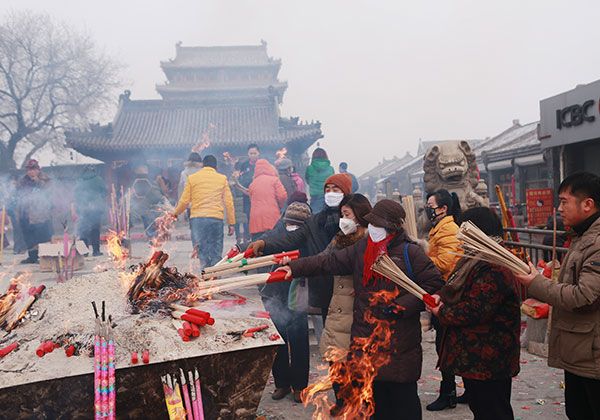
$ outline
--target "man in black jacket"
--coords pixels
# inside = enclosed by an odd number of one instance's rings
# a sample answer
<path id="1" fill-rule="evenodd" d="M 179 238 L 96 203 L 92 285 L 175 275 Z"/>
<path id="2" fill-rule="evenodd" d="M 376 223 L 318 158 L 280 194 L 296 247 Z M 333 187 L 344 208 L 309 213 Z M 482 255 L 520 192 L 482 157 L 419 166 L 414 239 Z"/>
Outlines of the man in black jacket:
<path id="1" fill-rule="evenodd" d="M 337 207 L 345 195 L 349 195 L 352 187 L 352 180 L 348 174 L 336 174 L 331 176 L 326 180 L 324 188 L 326 205 L 322 211 L 313 215 L 297 230 L 280 235 L 270 237 L 253 242 L 248 246 L 254 249 L 255 255 L 268 254 L 305 248 L 307 252 L 303 257 L 316 255 L 323 251 L 339 231 L 339 219 Z M 333 276 L 320 276 L 309 279 L 309 305 L 321 309 L 324 321 L 332 294 Z"/>

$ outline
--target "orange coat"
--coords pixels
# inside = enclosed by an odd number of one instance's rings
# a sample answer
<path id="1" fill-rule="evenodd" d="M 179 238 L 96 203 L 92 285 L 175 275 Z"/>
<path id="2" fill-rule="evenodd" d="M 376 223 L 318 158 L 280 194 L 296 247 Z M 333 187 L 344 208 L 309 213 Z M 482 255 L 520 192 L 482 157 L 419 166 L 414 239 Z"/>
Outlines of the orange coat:
<path id="1" fill-rule="evenodd" d="M 431 230 L 429 234 L 429 251 L 427 254 L 444 277 L 444 280 L 447 280 L 460 256 L 449 253 L 461 253 L 461 242 L 457 239 L 456 235 L 459 229 L 458 225 L 454 221 L 453 216 L 447 216 L 440 220 Z"/>
<path id="2" fill-rule="evenodd" d="M 287 198 L 287 194 L 275 168 L 265 159 L 259 159 L 256 163 L 253 181 L 248 188 L 248 193 L 250 198 L 251 206 L 249 225 L 250 234 L 264 232 L 272 229 L 279 220 L 281 216 L 281 210 L 285 205 Z"/>

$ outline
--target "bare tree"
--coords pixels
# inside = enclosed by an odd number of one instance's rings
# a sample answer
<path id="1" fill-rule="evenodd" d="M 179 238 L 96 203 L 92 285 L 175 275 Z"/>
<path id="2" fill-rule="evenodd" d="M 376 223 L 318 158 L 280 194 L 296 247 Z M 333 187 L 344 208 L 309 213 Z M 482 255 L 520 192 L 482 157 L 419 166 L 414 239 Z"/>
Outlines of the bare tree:
<path id="1" fill-rule="evenodd" d="M 63 142 L 62 133 L 65 127 L 74 128 L 85 126 L 88 121 L 100 118 L 114 98 L 118 87 L 120 66 L 99 50 L 89 35 L 76 30 L 44 14 L 26 11 L 8 13 L 0 24 L 0 172 L 17 168 L 14 151 L 18 148 L 26 148 L 26 157 L 18 166 L 23 166 L 32 155 L 51 141 Z"/>

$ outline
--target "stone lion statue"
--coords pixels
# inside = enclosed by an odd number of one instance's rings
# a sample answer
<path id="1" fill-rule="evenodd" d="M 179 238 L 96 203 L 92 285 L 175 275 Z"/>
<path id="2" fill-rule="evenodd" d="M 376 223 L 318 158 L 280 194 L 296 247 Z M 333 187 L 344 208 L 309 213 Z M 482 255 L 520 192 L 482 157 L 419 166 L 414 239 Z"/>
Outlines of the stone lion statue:
<path id="1" fill-rule="evenodd" d="M 425 196 L 440 189 L 444 189 L 457 194 L 463 211 L 473 207 L 482 206 L 489 206 L 489 201 L 484 198 L 479 190 L 482 188 L 478 179 L 476 156 L 467 141 L 456 141 L 437 144 L 429 148 L 425 154 L 423 163 L 425 191 L 423 202 L 425 202 Z M 422 214 L 418 221 L 419 236 L 424 236 L 431 226 L 426 217 Z"/>
<path id="2" fill-rule="evenodd" d="M 425 192 L 429 194 L 439 189 L 444 189 L 457 194 L 460 201 L 462 210 L 474 207 L 486 205 L 485 201 L 475 190 L 479 182 L 477 174 L 477 165 L 475 153 L 472 150 L 467 141 L 458 141 L 437 144 L 428 149 L 425 155 L 423 168 L 424 174 Z"/>

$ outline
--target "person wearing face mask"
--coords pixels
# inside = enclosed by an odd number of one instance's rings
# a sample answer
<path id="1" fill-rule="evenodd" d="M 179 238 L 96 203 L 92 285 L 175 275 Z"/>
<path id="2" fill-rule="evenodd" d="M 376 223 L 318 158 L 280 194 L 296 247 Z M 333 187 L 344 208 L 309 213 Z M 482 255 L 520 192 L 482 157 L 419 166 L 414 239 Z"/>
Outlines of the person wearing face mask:
<path id="1" fill-rule="evenodd" d="M 320 351 L 323 357 L 331 363 L 346 360 L 335 356 L 340 354 L 332 349 L 342 349 L 346 351 L 349 347 L 354 305 L 354 292 L 353 279 L 351 275 L 345 276 L 334 276 L 333 294 L 329 306 L 326 324 L 320 342 Z M 329 254 L 337 250 L 346 248 L 367 237 L 368 233 L 367 227 L 368 223 L 364 218 L 372 209 L 369 200 L 361 194 L 352 194 L 344 197 L 339 206 L 339 219 L 340 232 L 336 235 L 322 254 Z M 336 404 L 330 411 L 331 416 L 336 416 L 343 412 L 344 404 L 343 399 L 338 397 L 340 387 L 339 383 L 334 382 L 333 387 L 336 397 Z"/>
<path id="2" fill-rule="evenodd" d="M 340 229 L 339 222 L 338 207 L 344 196 L 350 194 L 352 182 L 349 174 L 336 174 L 329 177 L 325 182 L 324 193 L 326 205 L 324 209 L 317 213 L 313 213 L 300 228 L 295 231 L 279 235 L 271 235 L 251 243 L 247 248 L 253 248 L 255 255 L 270 254 L 298 249 L 304 247 L 307 252 L 306 256 L 315 255 L 323 251 Z M 325 320 L 333 288 L 333 278 L 329 275 L 309 279 L 309 306 L 321 309 L 323 320 Z"/>
<path id="3" fill-rule="evenodd" d="M 364 218 L 368 225 L 369 236 L 348 247 L 324 254 L 298 259 L 279 269 L 287 272 L 287 279 L 296 276 L 352 275 L 355 294 L 350 346 L 344 370 L 357 377 L 361 376 L 359 361 L 369 356 L 362 351 L 362 342 L 374 334 L 378 326 L 389 326 L 391 337 L 380 345 L 374 357 L 384 361 L 377 371 L 373 384 L 374 412 L 372 419 L 418 420 L 422 418 L 421 407 L 417 391 L 417 381 L 421 376 L 422 358 L 420 312 L 425 309 L 423 302 L 402 289 L 394 283 L 372 271 L 371 266 L 382 253 L 387 254 L 399 268 L 431 295 L 445 284 L 439 271 L 421 248 L 412 242 L 402 227 L 406 214 L 401 205 L 393 200 L 384 199 L 378 202 Z M 384 292 L 398 293 L 391 303 L 381 303 L 375 298 Z M 347 400 L 340 416 L 352 408 Z M 340 396 L 346 395 L 347 390 L 341 389 Z"/>
<path id="4" fill-rule="evenodd" d="M 433 226 L 429 233 L 429 249 L 427 253 L 446 281 L 453 270 L 460 257 L 457 253 L 461 253 L 460 242 L 456 236 L 459 228 L 456 222 L 460 214 L 460 206 L 457 195 L 444 189 L 440 189 L 428 195 L 425 210 L 427 215 Z M 467 399 L 465 393 L 457 399 L 455 379 L 453 374 L 441 370 L 442 378 L 439 397 L 434 401 L 426 406 L 428 411 L 438 411 L 448 408 L 455 408 L 457 402 L 466 403 Z M 432 322 L 436 332 L 436 350 L 439 356 L 444 327 L 440 325 L 438 317 L 432 317 Z"/>
<path id="5" fill-rule="evenodd" d="M 269 312 L 270 316 L 286 345 L 278 346 L 277 353 L 272 368 L 273 375 L 276 389 L 270 397 L 274 400 L 280 400 L 293 391 L 293 398 L 295 402 L 301 403 L 300 393 L 308 384 L 310 360 L 309 353 L 309 340 L 308 317 L 307 312 L 292 310 L 288 308 L 288 296 L 290 288 L 290 282 L 279 282 L 259 286 L 259 292 L 265 308 Z M 307 203 L 291 202 L 287 208 L 281 221 L 273 230 L 266 233 L 264 238 L 274 235 L 297 231 L 311 215 L 311 210 Z M 306 249 L 300 249 L 300 255 L 306 255 Z"/>

